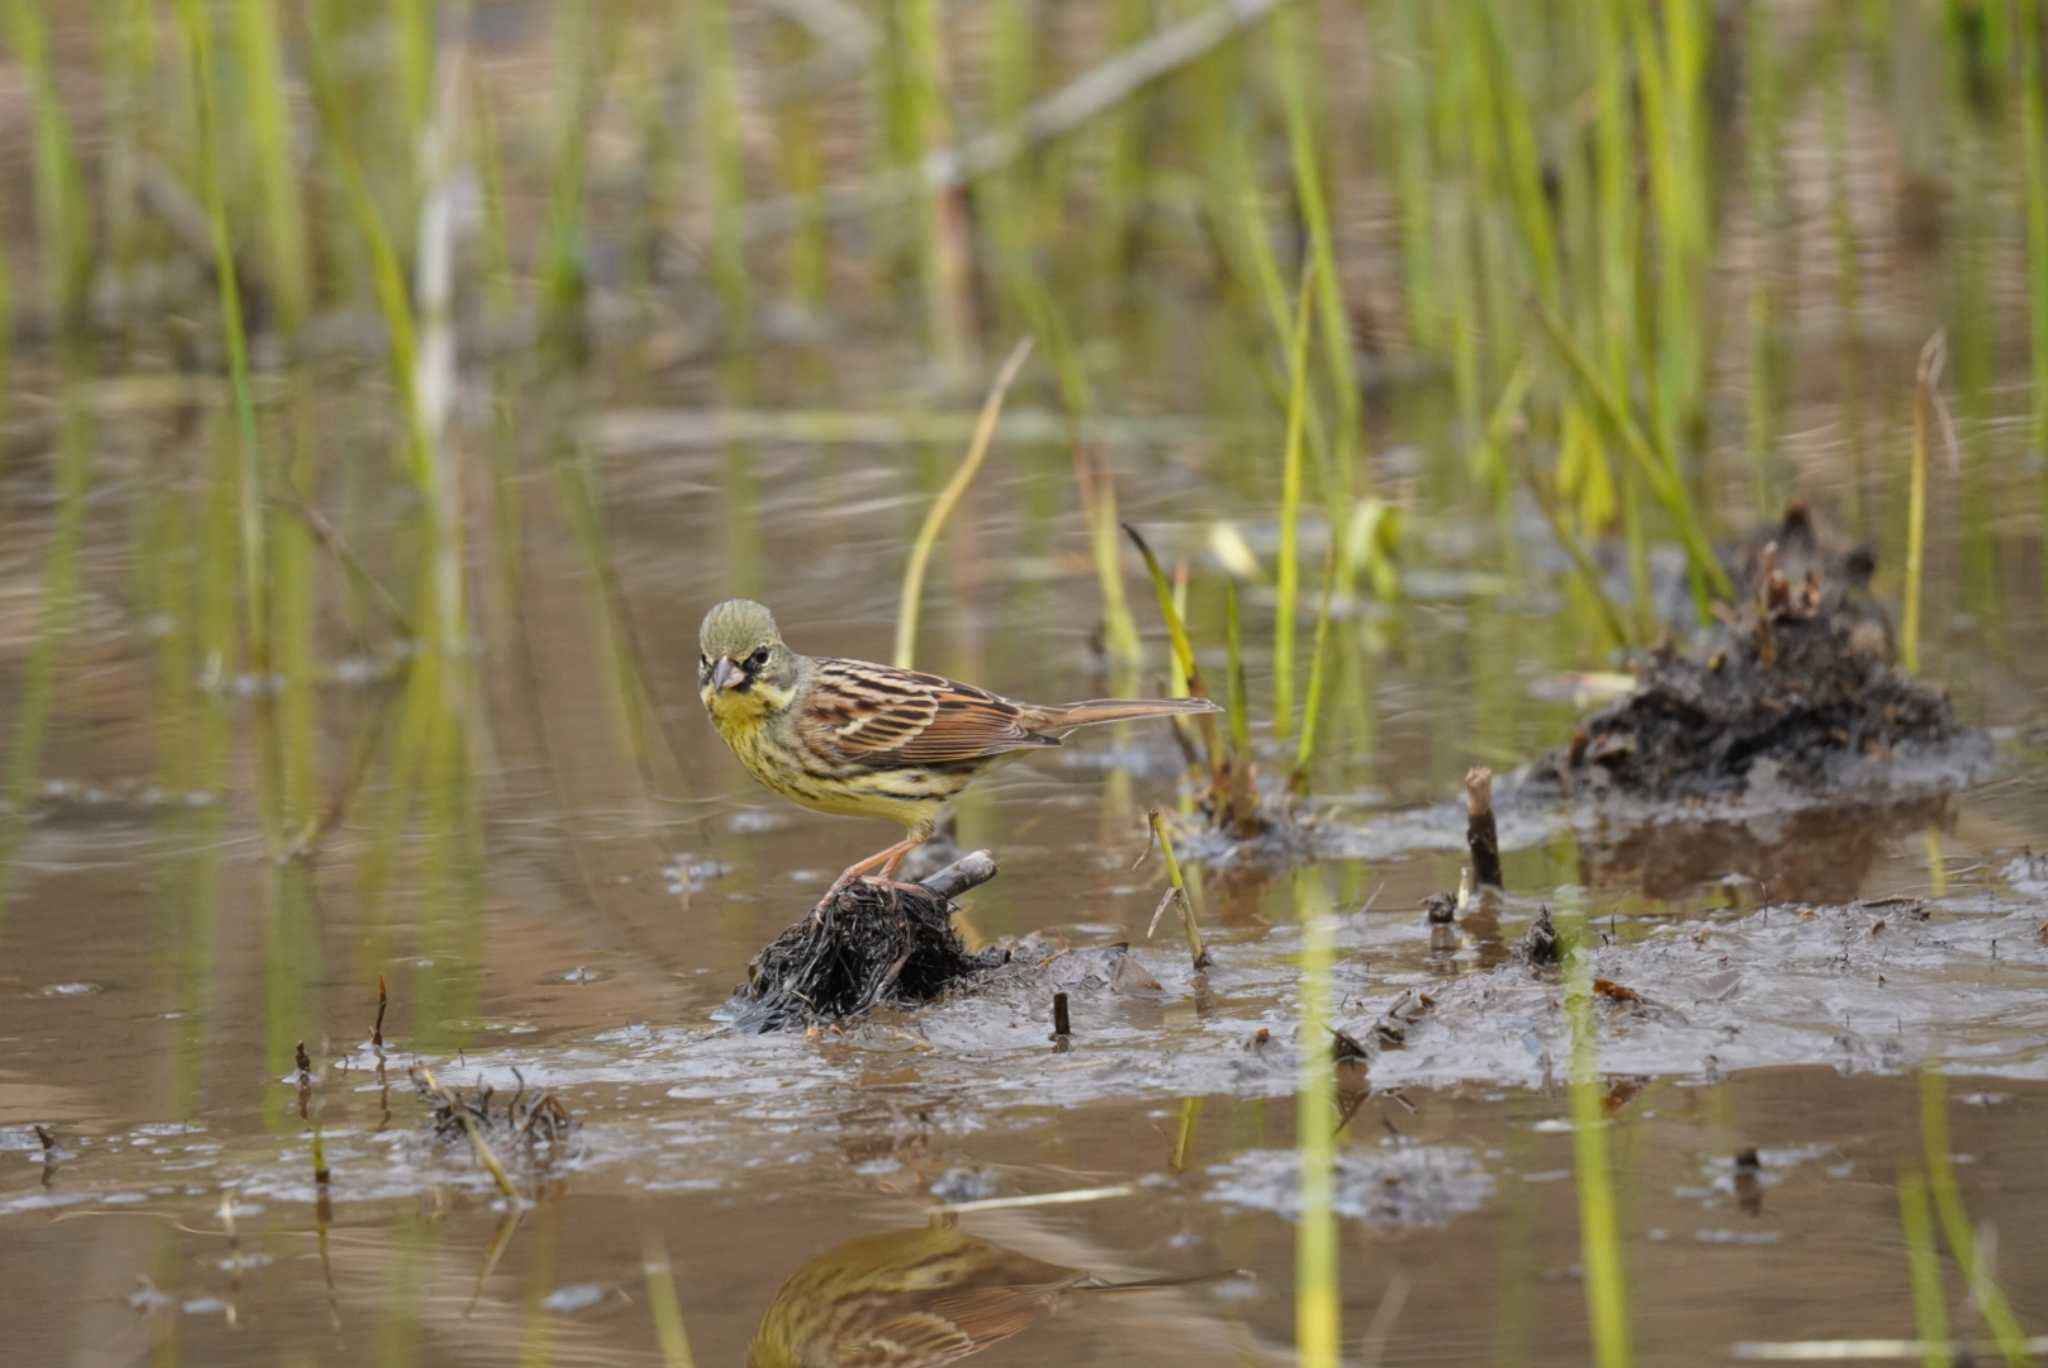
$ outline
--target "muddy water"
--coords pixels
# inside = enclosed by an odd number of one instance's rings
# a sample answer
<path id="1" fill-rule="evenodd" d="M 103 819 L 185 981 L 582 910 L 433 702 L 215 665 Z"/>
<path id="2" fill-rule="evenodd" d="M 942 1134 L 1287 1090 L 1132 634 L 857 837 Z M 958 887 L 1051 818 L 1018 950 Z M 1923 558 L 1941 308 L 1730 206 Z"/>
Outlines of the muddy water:
<path id="1" fill-rule="evenodd" d="M 1118 1188 L 1091 1203 L 962 1213 L 959 1230 L 992 1246 L 1108 1279 L 1221 1274 L 1153 1292 L 1074 1291 L 980 1362 L 1287 1362 L 1292 1332 L 1295 946 L 1287 879 L 1211 875 L 1213 969 L 1195 981 L 1173 939 L 1142 940 L 1159 888 L 1156 865 L 1133 869 L 1145 806 L 1175 799 L 1180 765 L 1161 733 L 1104 734 L 1009 775 L 962 814 L 960 840 L 996 849 L 1003 875 L 969 899 L 969 934 L 1075 953 L 1003 979 L 985 997 L 819 1039 L 733 1037 L 711 1021 L 753 952 L 884 831 L 787 810 L 751 787 L 697 714 L 689 632 L 706 601 L 737 588 L 769 596 L 801 650 L 886 653 L 897 540 L 920 506 L 918 453 L 754 450 L 744 484 L 725 452 L 623 455 L 604 468 L 619 582 L 676 766 L 648 777 L 606 671 L 609 627 L 583 551 L 552 516 L 535 514 L 522 545 L 528 590 L 484 659 L 527 672 L 538 710 L 499 709 L 471 773 L 483 797 L 480 865 L 434 876 L 430 816 L 409 815 L 397 870 L 372 894 L 378 776 L 311 870 L 269 864 L 254 781 L 237 751 L 212 791 L 150 791 L 160 685 L 116 555 L 91 556 L 78 694 L 61 709 L 5 923 L 0 978 L 0 1260 L 8 1363 L 656 1363 L 661 1357 L 643 1262 L 665 1248 L 696 1363 L 737 1363 L 787 1278 L 843 1293 L 879 1276 L 834 1250 L 858 1236 L 922 1229 L 936 1202 Z M 2048 795 L 2031 760 L 2044 662 L 2039 598 L 2009 599 L 1998 621 L 1944 625 L 1933 671 L 2004 745 L 1995 774 L 1972 789 L 1842 805 L 1563 820 L 1503 810 L 1511 899 L 1499 922 L 1433 948 L 1418 902 L 1456 881 L 1461 821 L 1440 803 L 1466 765 L 1540 754 L 1569 728 L 1570 615 L 1542 587 L 1508 586 L 1490 555 L 1456 550 L 1460 513 L 1422 503 L 1413 547 L 1438 580 L 1362 625 L 1317 793 L 1339 918 L 1338 1010 L 1361 1034 L 1403 991 L 1428 992 L 1432 1008 L 1375 1057 L 1339 1141 L 1342 1290 L 1348 1341 L 1387 1362 L 1584 1362 L 1585 1337 L 1560 991 L 1505 953 L 1541 901 L 1583 909 L 1604 936 L 1593 967 L 1647 999 L 1602 1010 L 1600 1050 L 1636 1331 L 1644 1362 L 1707 1362 L 1739 1341 L 1911 1334 L 1913 1325 L 1894 1179 L 1921 1161 L 1922 1069 L 1941 1066 L 1956 1170 L 2024 1324 L 2048 1323 L 2048 1233 L 2020 1213 L 2048 1208 L 2048 875 L 2021 854 L 2048 841 Z M 1067 502 L 1064 460 L 1014 448 L 964 509 L 922 638 L 923 663 L 1030 697 L 1101 693 L 1081 539 Z M 505 1202 L 461 1141 L 437 1142 L 406 1068 L 420 1060 L 454 1084 L 554 1095 L 579 1123 L 571 1142 L 532 1165 L 504 1139 L 523 1198 Z M 1152 451 L 1131 451 L 1127 511 L 1188 549 L 1221 503 L 1214 484 Z M 380 694 L 375 684 L 334 688 L 323 702 L 328 774 L 340 773 Z M 231 734 L 260 716 L 229 689 L 205 704 Z M 1071 1049 L 1046 1040 L 1053 989 L 1074 1000 Z M 1158 986 L 1117 976 L 1110 945 L 1124 940 Z M 391 992 L 382 1052 L 368 1044 L 380 975 Z M 321 1203 L 310 1136 L 316 1120 L 331 1177 Z M 291 1056 L 302 1038 L 314 1064 L 302 1099 Z M 96 511 L 103 546 L 132 509 Z"/>

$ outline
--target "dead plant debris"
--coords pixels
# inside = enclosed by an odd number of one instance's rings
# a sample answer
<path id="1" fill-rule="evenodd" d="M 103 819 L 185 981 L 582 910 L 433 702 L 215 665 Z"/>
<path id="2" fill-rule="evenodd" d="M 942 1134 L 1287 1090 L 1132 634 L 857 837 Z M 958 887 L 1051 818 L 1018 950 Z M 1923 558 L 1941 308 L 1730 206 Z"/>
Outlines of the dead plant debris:
<path id="1" fill-rule="evenodd" d="M 984 851 L 976 851 L 919 884 L 882 885 L 859 880 L 838 893 L 820 912 L 806 913 L 756 956 L 726 1012 L 741 1029 L 758 1032 L 844 1023 L 881 1006 L 919 1007 L 1009 961 L 1006 948 L 971 952 L 951 925 L 952 897 L 995 876 L 994 860 Z"/>
<path id="2" fill-rule="evenodd" d="M 1837 552 L 1820 541 L 1805 506 L 1794 504 L 1777 527 L 1744 547 L 1734 577 L 1742 592 L 1737 609 L 1722 609 L 1722 621 L 1689 651 L 1665 642 L 1640 664 L 1633 694 L 1584 720 L 1568 743 L 1535 768 L 1531 782 L 1575 792 L 1613 792 L 1655 799 L 1727 796 L 1747 788 L 1767 761 L 1782 782 L 1810 792 L 1842 785 L 1845 763 L 1888 760 L 1902 745 L 1950 743 L 1966 734 L 1945 695 L 1896 667 L 1891 617 L 1869 591 L 1875 561 L 1866 547 Z"/>

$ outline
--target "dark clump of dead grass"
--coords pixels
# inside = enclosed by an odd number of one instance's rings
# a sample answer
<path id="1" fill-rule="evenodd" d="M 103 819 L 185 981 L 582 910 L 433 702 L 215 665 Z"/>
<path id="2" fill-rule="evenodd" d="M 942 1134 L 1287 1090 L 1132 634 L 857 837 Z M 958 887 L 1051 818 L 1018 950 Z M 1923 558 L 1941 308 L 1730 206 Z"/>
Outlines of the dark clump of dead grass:
<path id="1" fill-rule="evenodd" d="M 751 962 L 747 982 L 737 989 L 725 1013 L 740 1029 L 757 1032 L 849 1022 L 880 1006 L 917 1007 L 934 1001 L 956 986 L 1008 961 L 1006 950 L 971 951 L 951 924 L 951 899 L 920 884 L 884 885 L 859 881 L 839 891 L 821 913 L 806 915 L 786 929 Z"/>
<path id="2" fill-rule="evenodd" d="M 1804 508 L 1795 504 L 1780 525 L 1749 543 L 1736 566 L 1740 607 L 1720 610 L 1718 624 L 1687 650 L 1666 642 L 1644 660 L 1632 694 L 1582 722 L 1569 743 L 1534 768 L 1534 785 L 1662 800 L 1734 796 L 1762 776 L 1759 766 L 1772 762 L 1779 782 L 1816 793 L 1852 785 L 1859 769 L 1891 759 L 1903 746 L 1939 746 L 1967 736 L 1945 695 L 1896 666 L 1890 617 L 1868 591 L 1874 560 L 1862 547 L 1840 552 L 1821 543 Z"/>

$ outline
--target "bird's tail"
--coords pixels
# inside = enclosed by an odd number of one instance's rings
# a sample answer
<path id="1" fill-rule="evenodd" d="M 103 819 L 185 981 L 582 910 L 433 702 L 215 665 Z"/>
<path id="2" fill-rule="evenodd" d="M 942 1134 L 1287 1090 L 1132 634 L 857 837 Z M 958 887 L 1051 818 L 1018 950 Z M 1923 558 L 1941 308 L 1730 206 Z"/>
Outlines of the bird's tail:
<path id="1" fill-rule="evenodd" d="M 1212 713 L 1220 711 L 1218 705 L 1208 698 L 1190 698 L 1172 699 L 1106 699 L 1081 701 L 1050 710 L 1045 726 L 1047 730 L 1061 732 L 1082 726 L 1155 717 Z"/>

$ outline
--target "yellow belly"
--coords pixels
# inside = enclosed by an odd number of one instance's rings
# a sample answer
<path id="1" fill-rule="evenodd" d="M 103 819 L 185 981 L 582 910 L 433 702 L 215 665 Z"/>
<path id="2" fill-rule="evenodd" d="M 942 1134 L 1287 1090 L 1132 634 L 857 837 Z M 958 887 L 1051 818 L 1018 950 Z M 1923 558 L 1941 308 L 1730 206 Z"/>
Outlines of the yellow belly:
<path id="1" fill-rule="evenodd" d="M 724 740 L 759 783 L 778 794 L 808 808 L 833 815 L 886 818 L 913 830 L 930 830 L 946 805 L 964 786 L 968 776 L 915 769 L 893 770 L 851 770 L 842 776 L 828 776 L 806 768 L 773 734 L 769 726 L 719 728 Z"/>

